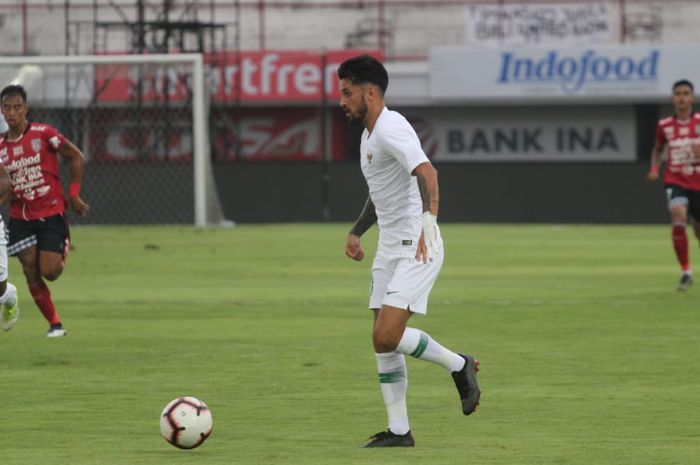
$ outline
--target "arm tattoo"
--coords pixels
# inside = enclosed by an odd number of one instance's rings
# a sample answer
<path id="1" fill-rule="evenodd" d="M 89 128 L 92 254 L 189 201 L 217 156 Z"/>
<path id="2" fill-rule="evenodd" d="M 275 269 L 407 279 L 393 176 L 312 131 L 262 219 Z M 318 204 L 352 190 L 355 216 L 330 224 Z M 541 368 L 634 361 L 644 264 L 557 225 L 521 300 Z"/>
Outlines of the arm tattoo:
<path id="1" fill-rule="evenodd" d="M 377 219 L 375 207 L 369 195 L 368 196 L 362 211 L 357 219 L 350 232 L 350 234 L 358 236 L 362 236 L 372 225 L 376 223 Z"/>
<path id="2" fill-rule="evenodd" d="M 416 173 L 416 177 L 422 201 L 423 205 L 423 212 L 427 211 L 436 214 L 437 212 L 439 201 L 438 187 L 436 182 L 430 183 L 423 173 Z"/>

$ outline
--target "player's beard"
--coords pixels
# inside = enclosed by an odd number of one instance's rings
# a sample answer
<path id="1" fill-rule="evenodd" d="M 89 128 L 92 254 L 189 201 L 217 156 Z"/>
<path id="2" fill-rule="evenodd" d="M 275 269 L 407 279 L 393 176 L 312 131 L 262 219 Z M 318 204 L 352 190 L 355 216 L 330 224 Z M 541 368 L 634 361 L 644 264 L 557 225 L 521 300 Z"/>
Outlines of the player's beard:
<path id="1" fill-rule="evenodd" d="M 348 120 L 351 125 L 358 125 L 362 124 L 367 114 L 368 110 L 366 103 L 363 101 L 359 109 L 355 113 L 351 112 L 346 114 Z"/>

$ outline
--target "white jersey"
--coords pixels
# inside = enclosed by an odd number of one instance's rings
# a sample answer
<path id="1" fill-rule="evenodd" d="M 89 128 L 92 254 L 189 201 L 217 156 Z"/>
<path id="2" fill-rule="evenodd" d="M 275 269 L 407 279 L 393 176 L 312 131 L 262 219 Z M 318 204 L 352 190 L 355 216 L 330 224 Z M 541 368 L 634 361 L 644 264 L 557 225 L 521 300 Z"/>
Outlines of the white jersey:
<path id="1" fill-rule="evenodd" d="M 0 134 L 2 134 L 6 133 L 9 129 L 9 127 L 3 115 L 0 114 Z"/>
<path id="2" fill-rule="evenodd" d="M 370 197 L 375 207 L 379 229 L 379 240 L 377 254 L 395 256 L 414 257 L 419 239 L 422 232 L 422 202 L 416 178 L 410 174 L 418 165 L 430 161 L 423 151 L 418 137 L 414 129 L 402 115 L 385 107 L 377 118 L 371 135 L 366 128 L 362 135 L 360 150 L 362 171 L 368 185 Z M 443 244 L 438 231 L 438 245 Z"/>

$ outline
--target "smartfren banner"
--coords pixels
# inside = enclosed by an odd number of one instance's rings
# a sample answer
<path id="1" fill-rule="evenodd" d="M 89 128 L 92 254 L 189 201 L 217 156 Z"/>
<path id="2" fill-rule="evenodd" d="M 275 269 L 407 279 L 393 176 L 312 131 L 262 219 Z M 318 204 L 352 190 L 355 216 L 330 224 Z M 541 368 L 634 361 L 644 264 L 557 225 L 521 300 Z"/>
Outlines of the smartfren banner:
<path id="1" fill-rule="evenodd" d="M 205 54 L 205 61 L 208 68 L 209 84 L 212 100 L 219 102 L 240 100 L 246 102 L 320 102 L 325 90 L 325 97 L 335 102 L 340 98 L 340 93 L 336 69 L 346 59 L 365 53 L 381 58 L 381 54 L 376 50 L 331 50 L 324 52 L 312 50 L 264 50 L 260 51 L 224 52 Z M 139 98 L 144 101 L 165 100 L 176 101 L 187 100 L 191 92 L 187 75 L 175 66 L 155 66 L 142 69 L 120 65 L 97 65 L 95 69 L 95 100 L 109 102 L 129 101 Z"/>
<path id="2" fill-rule="evenodd" d="M 429 82 L 430 96 L 435 99 L 456 99 L 468 101 L 567 100 L 578 99 L 583 100 L 650 101 L 667 99 L 671 92 L 671 85 L 680 78 L 700 80 L 700 62 L 697 58 L 697 47 L 685 46 L 644 46 L 607 45 L 591 47 L 510 47 L 499 48 L 445 47 L 435 48 L 430 51 L 430 71 Z"/>

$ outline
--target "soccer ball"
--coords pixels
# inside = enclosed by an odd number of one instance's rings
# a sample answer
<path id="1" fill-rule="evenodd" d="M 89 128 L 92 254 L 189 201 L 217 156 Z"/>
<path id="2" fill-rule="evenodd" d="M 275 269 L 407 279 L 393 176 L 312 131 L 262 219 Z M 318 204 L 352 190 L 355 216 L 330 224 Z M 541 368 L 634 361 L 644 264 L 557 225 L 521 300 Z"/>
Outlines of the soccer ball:
<path id="1" fill-rule="evenodd" d="M 173 400 L 166 405 L 161 414 L 160 423 L 161 434 L 171 445 L 183 449 L 192 449 L 198 447 L 208 438 L 212 431 L 213 423 L 211 412 L 205 403 L 193 397 L 180 397 Z"/>

